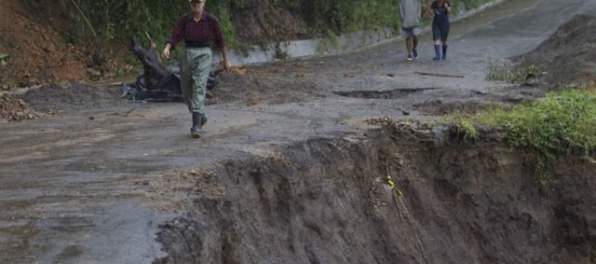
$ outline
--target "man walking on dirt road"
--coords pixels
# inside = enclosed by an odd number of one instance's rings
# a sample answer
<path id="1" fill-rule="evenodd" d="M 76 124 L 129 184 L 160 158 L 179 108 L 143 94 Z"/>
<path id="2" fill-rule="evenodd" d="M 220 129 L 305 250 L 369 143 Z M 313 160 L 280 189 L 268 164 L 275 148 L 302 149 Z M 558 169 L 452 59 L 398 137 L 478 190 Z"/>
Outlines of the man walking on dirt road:
<path id="1" fill-rule="evenodd" d="M 201 138 L 200 132 L 203 125 L 207 122 L 207 118 L 205 114 L 205 106 L 206 88 L 209 75 L 212 58 L 211 43 L 214 42 L 222 50 L 223 64 L 223 68 L 229 71 L 230 65 L 227 56 L 227 48 L 217 19 L 212 15 L 204 11 L 205 0 L 188 0 L 191 12 L 186 14 L 181 17 L 167 42 L 162 54 L 163 57 L 169 58 L 171 49 L 183 39 L 185 42 L 185 48 L 180 60 L 180 66 L 181 74 L 180 78 L 182 95 L 192 115 L 191 137 L 196 138 Z"/>
<path id="2" fill-rule="evenodd" d="M 418 37 L 420 34 L 420 28 L 419 30 L 421 16 L 422 4 L 421 0 L 399 0 L 399 8 L 401 20 L 402 31 L 402 35 L 405 39 L 406 46 L 408 54 L 407 60 L 418 59 L 417 44 L 418 46 Z"/>

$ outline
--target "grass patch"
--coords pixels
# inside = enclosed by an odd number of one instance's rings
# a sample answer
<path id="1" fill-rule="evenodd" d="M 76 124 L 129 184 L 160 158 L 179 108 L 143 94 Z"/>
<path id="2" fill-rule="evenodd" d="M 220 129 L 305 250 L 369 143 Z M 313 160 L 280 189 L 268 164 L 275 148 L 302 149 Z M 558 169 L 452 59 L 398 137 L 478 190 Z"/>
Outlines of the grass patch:
<path id="1" fill-rule="evenodd" d="M 0 53 L 0 66 L 6 66 L 8 64 L 8 60 L 10 57 L 8 54 L 4 54 Z"/>
<path id="2" fill-rule="evenodd" d="M 472 142 L 476 140 L 478 136 L 478 133 L 473 124 L 468 120 L 461 120 L 457 125 L 457 129 L 458 135 L 461 135 L 463 141 L 466 142 Z"/>
<path id="3" fill-rule="evenodd" d="M 573 152 L 579 152 L 589 161 L 593 161 L 593 151 L 596 146 L 596 94 L 581 87 L 571 87 L 567 89 L 551 93 L 542 100 L 526 104 L 518 105 L 508 108 L 496 108 L 475 114 L 455 113 L 444 118 L 444 122 L 458 124 L 458 131 L 464 139 L 472 139 L 478 136 L 472 124 L 496 127 L 502 127 L 506 129 L 506 139 L 510 146 L 527 152 L 529 157 L 535 166 L 536 174 L 540 183 L 545 187 L 554 183 L 550 174 L 550 167 L 558 155 Z"/>
<path id="4" fill-rule="evenodd" d="M 489 66 L 488 64 L 489 72 L 487 76 L 486 75 L 486 80 L 499 81 L 505 81 L 511 83 L 523 83 L 528 75 L 532 74 L 535 75 L 542 75 L 544 71 L 544 67 L 536 65 L 526 65 L 528 66 L 515 65 L 507 61 L 503 62 L 489 61 Z"/>

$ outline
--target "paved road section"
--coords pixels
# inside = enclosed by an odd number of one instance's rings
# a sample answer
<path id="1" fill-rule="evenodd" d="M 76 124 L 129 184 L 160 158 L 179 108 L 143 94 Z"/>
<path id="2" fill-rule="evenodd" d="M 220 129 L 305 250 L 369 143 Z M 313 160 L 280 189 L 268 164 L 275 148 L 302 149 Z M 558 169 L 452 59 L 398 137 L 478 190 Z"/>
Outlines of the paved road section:
<path id="1" fill-rule="evenodd" d="M 322 84 L 328 87 L 328 96 L 312 98 L 302 103 L 251 106 L 228 104 L 208 106 L 209 120 L 203 139 L 193 140 L 188 136 L 189 115 L 181 104 L 133 104 L 115 109 L 82 111 L 40 120 L 2 124 L 0 131 L 0 252 L 0 263 L 148 263 L 164 254 L 155 239 L 159 224 L 181 213 L 175 205 L 176 194 L 161 192 L 155 180 L 160 175 L 170 171 L 205 167 L 219 160 L 243 158 L 253 155 L 265 155 L 277 146 L 314 137 L 335 137 L 344 133 L 362 133 L 367 127 L 362 124 L 362 119 L 383 117 L 404 118 L 404 111 L 412 114 L 406 117 L 423 118 L 411 105 L 433 98 L 448 101 L 467 100 L 472 92 L 486 92 L 489 88 L 505 84 L 485 81 L 488 62 L 528 52 L 549 36 L 557 27 L 577 14 L 596 14 L 596 1 L 576 0 L 510 0 L 453 25 L 448 61 L 432 62 L 432 45 L 428 32 L 422 37 L 420 46 L 421 60 L 406 63 L 403 41 L 391 42 L 358 52 L 322 60 L 339 65 L 330 67 L 330 71 L 353 71 L 358 77 L 337 81 L 321 78 Z M 388 91 L 403 87 L 428 89 L 405 98 L 379 100 L 337 95 L 357 91 Z M 465 75 L 465 78 L 444 78 L 418 75 L 415 71 L 436 72 Z M 342 58 L 362 58 L 359 65 L 342 64 Z M 137 108 L 126 117 L 112 114 L 126 111 Z"/>

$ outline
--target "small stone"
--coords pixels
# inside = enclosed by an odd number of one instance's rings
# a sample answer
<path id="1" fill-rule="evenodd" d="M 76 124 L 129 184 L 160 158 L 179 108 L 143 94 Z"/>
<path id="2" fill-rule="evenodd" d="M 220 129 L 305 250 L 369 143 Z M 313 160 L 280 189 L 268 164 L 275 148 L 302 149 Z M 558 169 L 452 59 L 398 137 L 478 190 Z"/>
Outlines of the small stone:
<path id="1" fill-rule="evenodd" d="M 44 48 L 45 51 L 51 53 L 55 52 L 56 50 L 56 48 L 54 44 L 50 43 L 51 44 L 46 45 Z"/>
<path id="2" fill-rule="evenodd" d="M 101 71 L 91 68 L 87 68 L 86 70 L 88 74 L 89 75 L 95 77 L 100 77 L 101 75 Z"/>

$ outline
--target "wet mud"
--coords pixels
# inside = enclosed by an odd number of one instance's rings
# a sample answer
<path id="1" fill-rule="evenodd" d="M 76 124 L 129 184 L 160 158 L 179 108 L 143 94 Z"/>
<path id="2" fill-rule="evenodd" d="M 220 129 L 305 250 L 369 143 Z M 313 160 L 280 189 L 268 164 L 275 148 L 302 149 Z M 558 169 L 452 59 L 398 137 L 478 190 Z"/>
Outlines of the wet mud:
<path id="1" fill-rule="evenodd" d="M 412 93 L 420 93 L 426 90 L 432 90 L 435 88 L 401 88 L 397 89 L 381 91 L 345 91 L 333 92 L 336 94 L 342 96 L 355 98 L 370 99 L 393 99 L 406 97 Z"/>

